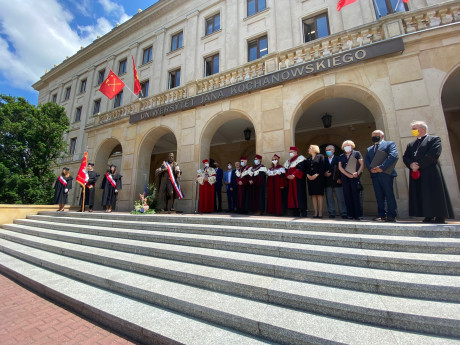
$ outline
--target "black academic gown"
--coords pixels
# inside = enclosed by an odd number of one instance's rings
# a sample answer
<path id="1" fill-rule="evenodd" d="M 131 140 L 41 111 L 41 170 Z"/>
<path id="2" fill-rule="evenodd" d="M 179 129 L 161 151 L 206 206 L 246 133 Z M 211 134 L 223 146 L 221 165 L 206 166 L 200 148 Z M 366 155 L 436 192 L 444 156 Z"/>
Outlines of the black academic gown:
<path id="1" fill-rule="evenodd" d="M 117 173 L 116 174 L 112 176 L 116 184 L 116 188 L 113 187 L 111 183 L 107 180 L 105 173 L 100 187 L 103 191 L 101 205 L 105 207 L 106 206 L 110 206 L 115 207 L 116 205 L 117 197 L 117 193 L 115 193 L 115 189 L 120 190 L 122 189 L 122 175 L 121 175 Z"/>
<path id="2" fill-rule="evenodd" d="M 410 164 L 414 162 L 418 162 L 420 169 L 420 178 L 416 180 L 409 176 L 409 215 L 416 217 L 439 217 L 453 219 L 454 213 L 449 196 L 447 187 L 444 180 L 439 160 L 442 150 L 441 139 L 436 136 L 427 135 L 408 144 L 403 157 L 404 164 L 410 169 Z"/>
<path id="3" fill-rule="evenodd" d="M 72 186 L 72 182 L 73 178 L 72 176 L 67 176 L 69 177 L 62 177 L 66 180 L 67 184 L 65 187 L 64 184 L 60 182 L 60 177 L 57 178 L 54 187 L 55 191 L 54 196 L 54 204 L 66 204 L 68 199 L 68 191 L 66 194 L 65 189 L 71 190 Z"/>
<path id="4" fill-rule="evenodd" d="M 87 184 L 85 188 L 85 205 L 90 205 L 90 206 L 94 205 L 95 193 L 95 189 L 96 183 L 100 175 L 96 172 L 92 171 L 87 173 L 89 178 Z M 82 203 L 83 193 L 83 189 L 82 188 L 81 192 L 79 204 L 81 207 Z"/>

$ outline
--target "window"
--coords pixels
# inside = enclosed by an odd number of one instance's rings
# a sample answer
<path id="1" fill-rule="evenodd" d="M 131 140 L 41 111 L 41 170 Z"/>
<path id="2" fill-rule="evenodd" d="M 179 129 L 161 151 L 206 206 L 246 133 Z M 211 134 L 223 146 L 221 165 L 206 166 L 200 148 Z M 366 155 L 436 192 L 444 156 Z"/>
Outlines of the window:
<path id="1" fill-rule="evenodd" d="M 65 89 L 64 100 L 68 100 L 70 98 L 71 88 L 70 86 Z"/>
<path id="2" fill-rule="evenodd" d="M 169 83 L 168 88 L 171 89 L 179 86 L 180 84 L 180 76 L 181 70 L 179 69 L 172 71 L 169 74 Z"/>
<path id="3" fill-rule="evenodd" d="M 75 137 L 76 138 L 71 138 L 69 150 L 69 154 L 72 155 L 74 155 L 76 150 L 77 138 Z"/>
<path id="4" fill-rule="evenodd" d="M 178 50 L 176 49 L 182 48 L 183 34 L 182 30 L 181 32 L 178 33 L 172 36 L 171 41 L 171 51 Z"/>
<path id="5" fill-rule="evenodd" d="M 266 7 L 266 0 L 247 0 L 247 15 L 248 17 L 253 15 L 265 9 Z"/>
<path id="6" fill-rule="evenodd" d="M 267 36 L 263 36 L 255 40 L 248 42 L 248 61 L 252 61 L 262 57 L 268 54 L 268 45 Z"/>
<path id="7" fill-rule="evenodd" d="M 100 111 L 101 99 L 98 99 L 94 101 L 93 110 L 93 115 L 98 114 Z"/>
<path id="8" fill-rule="evenodd" d="M 52 101 L 53 103 L 57 103 L 57 94 L 53 94 L 55 95 L 52 95 Z"/>
<path id="9" fill-rule="evenodd" d="M 205 35 L 208 35 L 219 30 L 220 30 L 220 13 L 217 14 L 207 19 L 206 20 Z"/>
<path id="10" fill-rule="evenodd" d="M 103 70 L 99 70 L 98 73 L 97 85 L 101 85 L 103 82 L 105 78 L 105 69 L 101 69 Z"/>
<path id="11" fill-rule="evenodd" d="M 114 101 L 114 108 L 116 108 L 122 105 L 122 103 L 123 91 L 122 91 L 116 95 Z"/>
<path id="12" fill-rule="evenodd" d="M 394 0 L 374 0 L 374 3 L 373 1 L 375 11 L 377 18 L 379 18 L 387 15 L 392 13 L 408 11 L 408 5 L 402 1 Z"/>
<path id="13" fill-rule="evenodd" d="M 83 79 L 85 80 L 81 80 L 80 87 L 80 93 L 84 93 L 86 90 L 87 79 Z"/>
<path id="14" fill-rule="evenodd" d="M 76 110 L 75 115 L 74 122 L 79 122 L 81 119 L 82 107 L 77 107 Z"/>
<path id="15" fill-rule="evenodd" d="M 209 76 L 215 74 L 219 72 L 219 54 L 217 54 L 212 56 L 211 56 L 204 59 L 204 68 L 205 76 Z"/>
<path id="16" fill-rule="evenodd" d="M 152 47 L 150 47 L 143 50 L 143 57 L 142 64 L 145 64 L 151 61 L 152 59 Z"/>
<path id="17" fill-rule="evenodd" d="M 149 80 L 145 81 L 144 80 L 141 84 L 140 82 L 141 88 L 141 94 L 140 92 L 139 97 L 143 97 L 144 98 L 148 97 L 149 87 Z"/>
<path id="18" fill-rule="evenodd" d="M 118 74 L 121 75 L 126 73 L 127 59 L 126 59 L 119 61 L 119 67 Z"/>
<path id="19" fill-rule="evenodd" d="M 312 41 L 322 37 L 328 36 L 330 34 L 329 31 L 328 17 L 327 14 L 322 14 L 317 16 L 303 20 L 304 42 Z"/>

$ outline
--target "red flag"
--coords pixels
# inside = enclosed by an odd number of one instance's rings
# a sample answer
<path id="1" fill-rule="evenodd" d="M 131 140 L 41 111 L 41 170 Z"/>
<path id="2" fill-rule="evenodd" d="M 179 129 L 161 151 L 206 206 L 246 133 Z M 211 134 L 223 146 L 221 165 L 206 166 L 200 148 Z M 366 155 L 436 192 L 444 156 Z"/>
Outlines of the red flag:
<path id="1" fill-rule="evenodd" d="M 344 7 L 350 4 L 355 2 L 356 1 L 358 0 L 339 0 L 337 4 L 337 11 L 339 11 Z"/>
<path id="2" fill-rule="evenodd" d="M 85 186 L 89 178 L 86 172 L 87 160 L 87 152 L 85 152 L 84 155 L 81 165 L 76 178 L 76 181 L 83 187 Z"/>
<path id="3" fill-rule="evenodd" d="M 141 90 L 141 87 L 136 68 L 133 56 L 132 57 L 133 64 L 134 76 L 134 94 L 138 95 Z"/>
<path id="4" fill-rule="evenodd" d="M 401 0 L 405 3 L 408 3 L 410 1 L 408 0 Z"/>
<path id="5" fill-rule="evenodd" d="M 101 84 L 99 91 L 106 95 L 109 99 L 113 99 L 123 88 L 125 84 L 124 84 L 122 80 L 118 78 L 118 76 L 110 70 L 109 74 L 105 81 Z"/>

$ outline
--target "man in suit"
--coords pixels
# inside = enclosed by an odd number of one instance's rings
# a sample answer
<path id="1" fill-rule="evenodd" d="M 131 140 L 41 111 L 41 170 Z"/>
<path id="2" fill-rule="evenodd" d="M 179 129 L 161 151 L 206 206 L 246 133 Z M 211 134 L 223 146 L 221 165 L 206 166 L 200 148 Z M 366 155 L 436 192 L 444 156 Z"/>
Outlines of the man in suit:
<path id="1" fill-rule="evenodd" d="M 215 211 L 220 212 L 222 212 L 222 195 L 221 191 L 222 189 L 223 171 L 220 167 L 219 169 L 219 164 L 218 162 L 214 162 L 214 166 L 216 174 L 215 191 L 214 205 Z"/>
<path id="2" fill-rule="evenodd" d="M 378 207 L 378 217 L 373 220 L 378 221 L 395 222 L 396 220 L 397 206 L 393 187 L 394 179 L 397 175 L 394 167 L 398 159 L 398 150 L 394 141 L 384 141 L 384 132 L 380 130 L 376 130 L 372 132 L 372 141 L 374 144 L 367 149 L 365 160 L 365 165 L 370 172 Z M 379 151 L 386 153 L 384 154 L 380 153 L 377 158 L 382 157 L 379 161 L 373 161 Z M 387 211 L 385 208 L 385 202 L 387 205 Z"/>
<path id="3" fill-rule="evenodd" d="M 404 163 L 410 171 L 409 184 L 409 215 L 416 217 L 424 217 L 423 222 L 428 223 L 445 223 L 445 218 L 454 219 L 454 214 L 447 188 L 443 176 L 439 160 L 442 150 L 441 140 L 438 136 L 427 135 L 428 127 L 426 123 L 422 121 L 416 121 L 411 124 L 412 130 L 412 135 L 418 139 L 408 144 L 403 157 Z"/>
<path id="4" fill-rule="evenodd" d="M 334 192 L 337 199 L 338 210 L 342 218 L 347 218 L 347 211 L 342 188 L 341 175 L 338 169 L 338 165 L 339 157 L 335 156 L 335 147 L 332 145 L 328 145 L 326 148 L 326 154 L 327 158 L 325 161 L 325 167 L 326 187 L 326 196 L 329 218 L 335 218 L 336 214 L 335 202 L 334 197 Z"/>
<path id="5" fill-rule="evenodd" d="M 236 185 L 236 176 L 233 169 L 232 168 L 232 163 L 228 162 L 227 170 L 224 173 L 223 183 L 225 184 L 228 203 L 228 212 L 233 212 L 235 208 L 233 196 L 234 196 L 234 189 Z M 233 176 L 235 176 L 235 177 L 234 179 Z"/>

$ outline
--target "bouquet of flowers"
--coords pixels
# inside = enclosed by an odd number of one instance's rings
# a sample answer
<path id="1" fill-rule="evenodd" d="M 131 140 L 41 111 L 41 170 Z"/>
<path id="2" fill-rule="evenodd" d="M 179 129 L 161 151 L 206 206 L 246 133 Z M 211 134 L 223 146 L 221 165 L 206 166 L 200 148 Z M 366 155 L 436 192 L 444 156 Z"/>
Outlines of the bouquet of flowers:
<path id="1" fill-rule="evenodd" d="M 145 191 L 143 194 L 139 194 L 139 200 L 134 203 L 134 210 L 130 212 L 132 213 L 130 214 L 154 214 L 155 210 L 149 207 L 148 202 L 148 196 L 147 198 Z"/>

